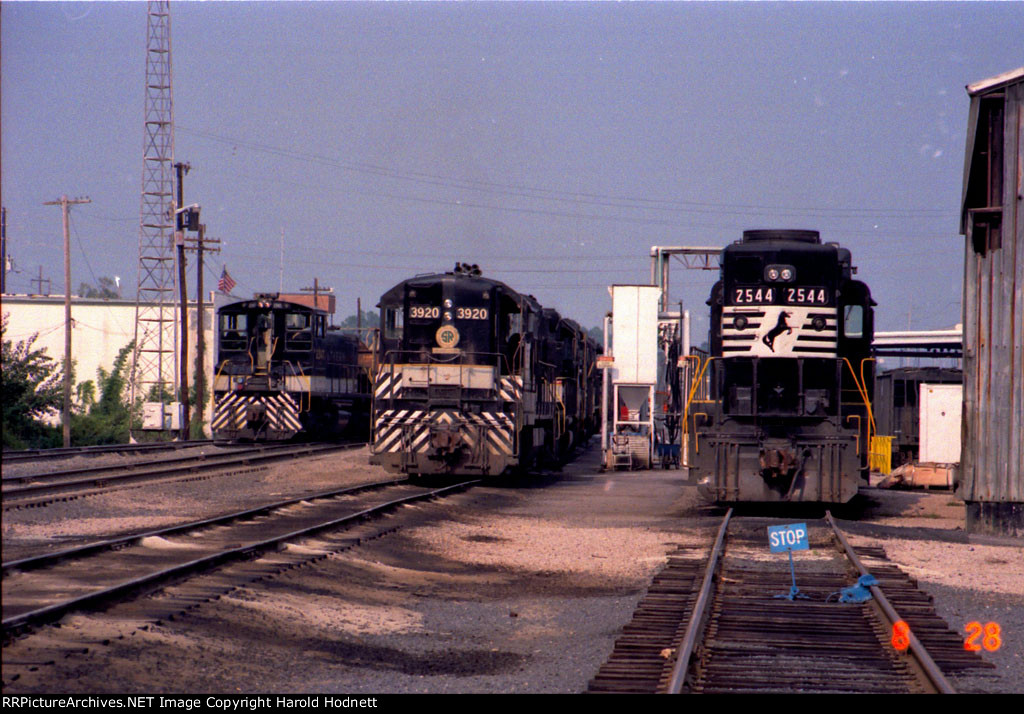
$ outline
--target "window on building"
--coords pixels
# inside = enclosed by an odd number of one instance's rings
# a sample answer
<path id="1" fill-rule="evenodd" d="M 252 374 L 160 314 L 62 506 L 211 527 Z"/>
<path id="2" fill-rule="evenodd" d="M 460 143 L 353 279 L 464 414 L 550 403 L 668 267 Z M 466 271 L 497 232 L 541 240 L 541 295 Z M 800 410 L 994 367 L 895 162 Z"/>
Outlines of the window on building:
<path id="1" fill-rule="evenodd" d="M 1001 236 L 1003 175 L 1004 96 L 1000 93 L 980 98 L 975 139 L 967 188 L 966 205 L 969 217 L 968 226 L 975 252 L 982 253 L 1002 247 Z"/>

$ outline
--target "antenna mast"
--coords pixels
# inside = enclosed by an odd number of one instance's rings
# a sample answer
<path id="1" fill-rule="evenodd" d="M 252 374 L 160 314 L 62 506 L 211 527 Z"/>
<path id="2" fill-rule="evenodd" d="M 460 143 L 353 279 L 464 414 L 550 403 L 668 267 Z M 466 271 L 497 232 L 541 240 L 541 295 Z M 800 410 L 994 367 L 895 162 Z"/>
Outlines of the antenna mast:
<path id="1" fill-rule="evenodd" d="M 139 241 L 139 255 L 135 331 L 135 346 L 131 385 L 131 400 L 134 405 L 137 395 L 150 404 L 144 413 L 143 428 L 171 430 L 170 414 L 164 404 L 177 394 L 177 322 L 176 317 L 173 224 L 174 207 L 173 188 L 173 117 L 169 2 L 165 0 L 150 0 L 148 4 L 147 34 L 145 123 Z"/>

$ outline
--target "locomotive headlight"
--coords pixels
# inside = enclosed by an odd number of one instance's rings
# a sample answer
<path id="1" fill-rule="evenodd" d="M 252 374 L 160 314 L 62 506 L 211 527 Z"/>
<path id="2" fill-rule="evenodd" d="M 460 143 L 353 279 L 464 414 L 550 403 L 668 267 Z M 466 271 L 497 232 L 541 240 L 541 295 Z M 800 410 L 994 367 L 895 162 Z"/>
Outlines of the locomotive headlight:
<path id="1" fill-rule="evenodd" d="M 778 280 L 780 273 L 778 269 L 774 267 L 769 267 L 767 270 L 767 279 L 773 282 Z"/>
<path id="2" fill-rule="evenodd" d="M 734 325 L 735 329 L 740 330 L 744 330 L 748 324 L 748 319 L 744 316 L 738 316 L 734 318 Z"/>
<path id="3" fill-rule="evenodd" d="M 820 316 L 815 316 L 812 321 L 812 326 L 814 330 L 820 332 L 825 328 L 826 324 L 826 320 Z"/>
<path id="4" fill-rule="evenodd" d="M 448 309 L 452 308 L 453 304 L 452 300 L 450 299 L 445 299 L 443 302 L 443 306 Z M 451 318 L 446 318 L 449 319 Z"/>
<path id="5" fill-rule="evenodd" d="M 451 321 L 453 318 L 452 313 L 449 311 L 445 311 L 444 314 L 444 320 L 447 321 Z"/>
<path id="6" fill-rule="evenodd" d="M 791 282 L 794 278 L 794 269 L 786 267 L 782 269 L 780 275 L 781 279 L 786 282 Z"/>

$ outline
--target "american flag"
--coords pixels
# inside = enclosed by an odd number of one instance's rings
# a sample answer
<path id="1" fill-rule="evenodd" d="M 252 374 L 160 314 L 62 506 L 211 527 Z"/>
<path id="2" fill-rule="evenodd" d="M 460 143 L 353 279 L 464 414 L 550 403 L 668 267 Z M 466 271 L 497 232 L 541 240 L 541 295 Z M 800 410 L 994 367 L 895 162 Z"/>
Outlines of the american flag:
<path id="1" fill-rule="evenodd" d="M 237 285 L 236 281 L 230 276 L 225 267 L 224 267 L 218 283 L 218 290 L 225 294 L 230 294 L 231 290 Z"/>

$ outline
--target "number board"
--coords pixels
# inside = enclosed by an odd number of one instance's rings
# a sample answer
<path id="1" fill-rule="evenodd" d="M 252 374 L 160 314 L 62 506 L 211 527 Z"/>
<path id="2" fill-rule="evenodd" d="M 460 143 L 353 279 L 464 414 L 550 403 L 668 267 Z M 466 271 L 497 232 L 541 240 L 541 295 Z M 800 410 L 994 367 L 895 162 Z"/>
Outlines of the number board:
<path id="1" fill-rule="evenodd" d="M 768 286 L 756 286 L 752 287 L 736 287 L 731 290 L 731 305 L 750 305 L 754 306 L 778 304 L 827 306 L 831 301 L 827 290 L 822 287 Z"/>
<path id="2" fill-rule="evenodd" d="M 798 523 L 779 526 L 768 526 L 770 552 L 777 553 L 795 550 L 809 550 L 808 531 L 806 523 Z"/>

